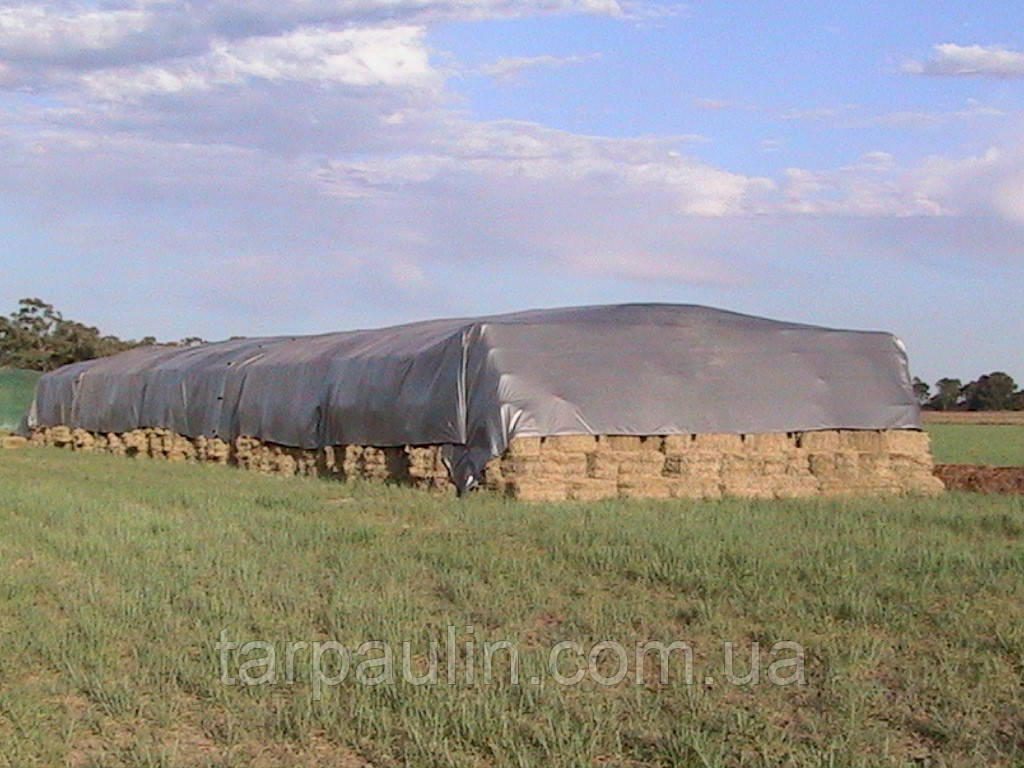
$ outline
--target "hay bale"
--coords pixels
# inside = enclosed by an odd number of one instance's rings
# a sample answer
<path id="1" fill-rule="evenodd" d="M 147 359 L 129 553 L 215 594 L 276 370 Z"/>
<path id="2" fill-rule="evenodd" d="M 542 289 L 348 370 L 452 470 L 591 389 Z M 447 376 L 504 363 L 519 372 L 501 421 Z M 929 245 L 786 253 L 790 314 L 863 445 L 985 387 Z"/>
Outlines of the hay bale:
<path id="1" fill-rule="evenodd" d="M 884 449 L 894 453 L 909 454 L 930 454 L 930 436 L 925 431 L 909 429 L 899 429 L 895 430 L 888 430 L 883 433 Z"/>
<path id="2" fill-rule="evenodd" d="M 541 437 L 516 437 L 511 441 L 506 450 L 506 455 L 511 456 L 530 456 L 539 455 L 541 450 Z"/>
<path id="3" fill-rule="evenodd" d="M 610 435 L 608 436 L 602 436 L 599 440 L 599 450 L 605 451 L 620 452 L 640 451 L 643 447 L 643 442 L 641 436 L 623 435 Z"/>
<path id="4" fill-rule="evenodd" d="M 668 487 L 672 498 L 697 500 L 704 499 L 712 500 L 722 498 L 721 483 L 716 479 L 691 478 L 683 479 L 668 479 Z"/>
<path id="5" fill-rule="evenodd" d="M 880 453 L 887 449 L 886 439 L 883 433 L 877 430 L 845 430 L 840 433 L 840 447 L 844 449 L 874 453 Z"/>
<path id="6" fill-rule="evenodd" d="M 644 475 L 623 474 L 619 477 L 617 485 L 619 498 L 641 498 L 664 499 L 672 498 L 673 481 L 659 476 L 655 477 Z"/>
<path id="7" fill-rule="evenodd" d="M 167 458 L 172 461 L 182 461 L 191 460 L 196 458 L 196 448 L 191 440 L 181 435 L 173 434 L 170 440 L 171 445 L 167 453 Z"/>
<path id="8" fill-rule="evenodd" d="M 796 450 L 796 438 L 786 433 L 759 433 L 743 435 L 743 447 L 746 452 L 753 453 L 781 453 Z"/>
<path id="9" fill-rule="evenodd" d="M 619 467 L 622 454 L 605 451 L 600 451 L 586 455 L 586 477 L 603 480 L 617 480 L 619 473 Z"/>
<path id="10" fill-rule="evenodd" d="M 820 490 L 820 483 L 808 473 L 806 476 L 798 476 L 790 475 L 780 478 L 775 478 L 772 483 L 772 488 L 775 498 L 783 499 L 812 497 L 818 494 Z"/>
<path id="11" fill-rule="evenodd" d="M 723 495 L 747 498 L 760 498 L 769 499 L 775 497 L 775 491 L 771 486 L 753 476 L 735 475 L 723 475 L 720 486 Z"/>
<path id="12" fill-rule="evenodd" d="M 584 453 L 597 450 L 598 445 L 596 436 L 590 435 L 572 434 L 574 435 L 554 435 L 540 438 L 540 450 L 541 454 L 552 453 Z"/>
<path id="13" fill-rule="evenodd" d="M 704 451 L 714 451 L 734 453 L 739 453 L 743 452 L 743 439 L 740 434 L 726 433 L 709 433 L 705 434 L 696 434 L 694 440 L 694 448 Z"/>
<path id="14" fill-rule="evenodd" d="M 588 460 L 587 455 L 581 452 L 573 453 L 554 453 L 542 451 L 538 462 L 532 471 L 542 476 L 563 477 L 586 477 L 588 469 Z"/>
<path id="15" fill-rule="evenodd" d="M 81 428 L 76 428 L 71 431 L 71 436 L 70 445 L 74 450 L 85 451 L 90 451 L 94 449 L 95 445 L 95 439 L 91 433 Z"/>
<path id="16" fill-rule="evenodd" d="M 723 460 L 723 455 L 719 453 L 710 451 L 702 451 L 680 456 L 666 456 L 664 472 L 670 474 L 677 474 L 682 478 L 709 480 L 713 479 L 717 481 L 721 473 Z"/>
<path id="17" fill-rule="evenodd" d="M 618 477 L 633 476 L 649 478 L 661 478 L 665 468 L 666 458 L 664 454 L 659 452 L 641 450 L 641 451 L 627 453 L 620 458 L 618 466 Z"/>
<path id="18" fill-rule="evenodd" d="M 662 451 L 668 455 L 679 454 L 692 449 L 694 446 L 694 436 L 689 434 L 678 434 L 676 435 L 667 435 L 662 438 Z"/>
<path id="19" fill-rule="evenodd" d="M 526 501 L 559 501 L 566 500 L 568 488 L 566 482 L 539 478 L 516 478 L 506 483 L 506 493 L 518 499 Z"/>
<path id="20" fill-rule="evenodd" d="M 207 440 L 206 445 L 206 452 L 207 460 L 217 463 L 223 464 L 227 464 L 231 456 L 231 445 L 219 438 L 214 437 Z"/>
<path id="21" fill-rule="evenodd" d="M 797 442 L 800 448 L 809 452 L 817 453 L 838 450 L 842 447 L 839 432 L 836 430 L 821 430 L 799 433 L 797 436 Z"/>
<path id="22" fill-rule="evenodd" d="M 570 480 L 567 485 L 567 498 L 571 500 L 586 501 L 595 501 L 618 497 L 618 484 L 616 480 L 608 480 L 589 478 L 582 479 Z"/>

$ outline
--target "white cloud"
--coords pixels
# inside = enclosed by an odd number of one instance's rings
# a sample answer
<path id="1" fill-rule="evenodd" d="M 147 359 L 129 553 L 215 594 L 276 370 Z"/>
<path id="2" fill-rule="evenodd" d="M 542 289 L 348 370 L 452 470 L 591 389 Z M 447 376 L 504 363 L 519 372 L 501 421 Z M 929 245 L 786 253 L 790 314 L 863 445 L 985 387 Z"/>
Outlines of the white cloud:
<path id="1" fill-rule="evenodd" d="M 118 46 L 147 28 L 154 19 L 148 11 L 135 9 L 106 11 L 82 10 L 75 12 L 53 12 L 50 8 L 37 5 L 15 5 L 0 9 L 0 56 L 16 60 L 48 58 L 72 59 L 76 54 L 105 50 Z"/>
<path id="2" fill-rule="evenodd" d="M 531 184 L 590 186 L 611 198 L 629 199 L 652 195 L 671 202 L 680 215 L 711 216 L 740 215 L 756 211 L 775 185 L 768 178 L 743 176 L 709 166 L 680 154 L 672 139 L 610 139 L 582 136 L 515 121 L 485 123 L 452 122 L 447 126 L 444 138 L 434 139 L 431 153 L 408 153 L 399 157 L 357 162 L 335 161 L 313 173 L 329 193 L 344 197 L 368 197 L 398 186 L 423 183 L 450 175 L 471 174 L 482 179 L 518 179 Z"/>
<path id="3" fill-rule="evenodd" d="M 901 111 L 882 114 L 863 120 L 860 124 L 887 126 L 918 126 L 939 125 L 961 120 L 973 120 L 978 118 L 1001 117 L 1005 116 L 1005 112 L 999 109 L 982 105 L 970 101 L 965 108 L 948 112 L 919 110 L 915 111 Z"/>
<path id="4" fill-rule="evenodd" d="M 1000 46 L 987 46 L 975 45 L 963 46 L 951 43 L 933 46 L 934 56 L 924 62 L 910 61 L 903 65 L 903 71 L 912 74 L 939 76 L 983 76 L 1005 78 L 1024 77 L 1024 52 L 1013 51 Z"/>
<path id="5" fill-rule="evenodd" d="M 213 42 L 277 36 L 305 27 L 334 27 L 397 25 L 419 26 L 444 20 L 469 20 L 491 18 L 511 18 L 552 14 L 590 14 L 622 16 L 617 0 L 305 0 L 301 2 L 280 2 L 276 0 L 227 0 L 184 3 L 140 0 L 126 8 L 100 9 L 67 0 L 55 0 L 47 4 L 11 2 L 0 8 L 0 58 L 33 68 L 56 66 L 79 70 L 151 62 L 167 56 L 197 56 L 208 52 Z"/>
<path id="6" fill-rule="evenodd" d="M 831 119 L 856 109 L 855 105 L 845 105 L 837 107 L 820 107 L 805 109 L 792 109 L 782 112 L 779 117 L 783 120 L 790 121 L 802 120 L 813 121 L 821 121 Z"/>
<path id="7" fill-rule="evenodd" d="M 337 30 L 305 28 L 280 36 L 252 38 L 234 42 L 216 41 L 211 52 L 203 56 L 172 61 L 165 65 L 108 69 L 82 76 L 85 86 L 97 97 L 114 100 L 209 89 L 241 83 L 248 79 L 306 81 L 362 87 L 378 86 L 440 87 L 440 75 L 431 67 L 424 39 L 425 30 L 418 27 L 387 27 Z"/>
<path id="8" fill-rule="evenodd" d="M 697 109 L 705 111 L 715 111 L 730 108 L 733 106 L 732 102 L 725 100 L 699 97 L 694 99 L 694 105 Z"/>
<path id="9" fill-rule="evenodd" d="M 590 54 L 561 57 L 550 55 L 545 55 L 529 57 L 514 57 L 502 58 L 480 67 L 477 71 L 481 74 L 493 77 L 506 82 L 514 81 L 525 71 L 532 69 L 556 69 L 583 64 L 601 58 L 601 53 L 590 53 Z"/>

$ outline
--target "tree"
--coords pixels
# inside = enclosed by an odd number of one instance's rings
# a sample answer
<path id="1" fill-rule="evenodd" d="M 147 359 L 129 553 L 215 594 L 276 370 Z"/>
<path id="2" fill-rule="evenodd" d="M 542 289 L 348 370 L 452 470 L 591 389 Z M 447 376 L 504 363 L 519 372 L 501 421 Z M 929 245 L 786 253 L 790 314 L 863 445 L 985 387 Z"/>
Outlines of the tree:
<path id="1" fill-rule="evenodd" d="M 1012 377 L 1004 372 L 993 372 L 982 376 L 976 381 L 970 383 L 963 388 L 964 399 L 969 410 L 1007 410 L 1012 407 L 1016 385 Z"/>
<path id="2" fill-rule="evenodd" d="M 954 410 L 960 402 L 963 388 L 960 380 L 952 378 L 942 378 L 935 384 L 937 392 L 927 403 L 931 409 L 942 411 Z"/>
<path id="3" fill-rule="evenodd" d="M 102 336 L 97 328 L 66 319 L 52 306 L 37 298 L 27 298 L 19 301 L 19 309 L 7 318 L 0 318 L 0 366 L 5 366 L 45 371 L 52 370 L 65 364 L 113 354 L 135 346 L 135 342 L 122 340 L 114 336 Z"/>
<path id="4" fill-rule="evenodd" d="M 913 382 L 913 391 L 919 406 L 925 406 L 928 402 L 930 398 L 930 389 L 929 385 L 918 377 L 914 377 Z"/>

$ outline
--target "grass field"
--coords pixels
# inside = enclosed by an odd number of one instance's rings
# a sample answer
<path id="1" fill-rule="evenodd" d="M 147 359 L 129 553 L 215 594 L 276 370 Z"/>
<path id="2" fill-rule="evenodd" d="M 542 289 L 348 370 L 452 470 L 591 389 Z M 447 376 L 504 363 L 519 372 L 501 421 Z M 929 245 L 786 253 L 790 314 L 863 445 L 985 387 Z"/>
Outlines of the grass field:
<path id="1" fill-rule="evenodd" d="M 31 402 L 39 372 L 33 371 L 0 368 L 0 431 L 13 429 L 17 427 Z"/>
<path id="2" fill-rule="evenodd" d="M 623 502 L 531 506 L 481 495 L 458 501 L 399 488 L 264 477 L 229 469 L 28 448 L 0 453 L 0 766 L 763 766 L 1024 766 L 1024 499 L 950 494 L 941 499 L 775 502 Z M 637 641 L 686 641 L 693 646 L 694 681 L 689 685 L 678 654 L 664 684 L 641 664 L 646 684 L 634 684 L 635 666 L 617 685 L 603 685 L 619 666 L 608 646 L 580 685 L 562 685 L 545 669 L 554 644 L 574 640 L 585 653 L 601 640 L 632 649 Z M 231 677 L 266 675 L 267 646 L 222 657 L 215 646 L 223 629 L 231 640 L 271 642 L 282 669 L 286 642 L 337 640 L 352 652 L 349 678 L 339 684 L 341 652 L 324 657 L 319 699 L 314 693 L 310 653 L 298 654 L 293 684 L 227 685 L 220 683 L 222 661 Z M 384 674 L 381 648 L 357 648 L 369 639 L 388 643 L 401 670 L 400 641 L 411 640 L 411 672 L 424 673 L 435 640 L 442 660 L 438 684 L 368 683 Z M 520 657 L 520 684 L 513 684 L 505 651 L 490 684 L 481 683 L 482 643 L 512 642 Z M 727 676 L 723 642 L 736 644 L 734 677 L 748 670 L 754 642 L 761 651 L 761 681 L 743 684 Z M 572 651 L 558 659 L 564 676 L 587 662 Z M 784 675 L 765 679 L 765 666 L 788 660 Z M 445 647 L 448 626 L 458 635 L 454 655 Z M 448 662 L 459 671 L 456 684 L 447 684 Z M 785 650 L 769 653 L 778 640 L 799 644 Z M 477 670 L 473 685 L 464 679 L 467 665 Z"/>
<path id="3" fill-rule="evenodd" d="M 932 439 L 932 449 L 935 461 L 940 463 L 983 464 L 1002 466 L 1024 466 L 1024 424 L 1018 425 L 1001 424 L 997 425 L 964 423 L 958 424 L 926 424 L 926 428 Z"/>

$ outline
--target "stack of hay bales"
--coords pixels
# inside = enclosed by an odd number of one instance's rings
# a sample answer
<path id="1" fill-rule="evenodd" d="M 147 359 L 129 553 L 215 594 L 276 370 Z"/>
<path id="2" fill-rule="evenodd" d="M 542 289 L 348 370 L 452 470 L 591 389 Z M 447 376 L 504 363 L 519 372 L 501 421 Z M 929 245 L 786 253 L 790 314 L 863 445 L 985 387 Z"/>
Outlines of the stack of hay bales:
<path id="1" fill-rule="evenodd" d="M 915 430 L 827 430 L 797 433 L 669 435 L 665 436 L 571 435 L 514 438 L 505 453 L 485 466 L 483 487 L 493 492 L 528 501 L 595 500 L 614 498 L 717 499 L 726 496 L 756 498 L 791 498 L 848 494 L 929 494 L 942 492 L 942 483 L 934 477 L 928 434 Z M 267 443 L 251 437 L 240 437 L 231 442 L 205 437 L 189 438 L 161 428 L 141 429 L 122 434 L 101 434 L 58 426 L 35 429 L 30 441 L 80 451 L 103 451 L 121 455 L 228 464 L 263 473 L 395 482 L 433 491 L 455 491 L 443 458 L 443 446 L 380 447 L 349 445 L 306 450 Z"/>

